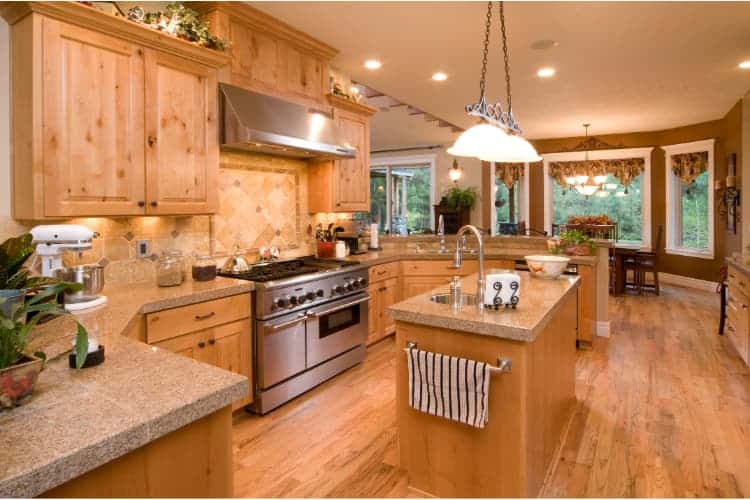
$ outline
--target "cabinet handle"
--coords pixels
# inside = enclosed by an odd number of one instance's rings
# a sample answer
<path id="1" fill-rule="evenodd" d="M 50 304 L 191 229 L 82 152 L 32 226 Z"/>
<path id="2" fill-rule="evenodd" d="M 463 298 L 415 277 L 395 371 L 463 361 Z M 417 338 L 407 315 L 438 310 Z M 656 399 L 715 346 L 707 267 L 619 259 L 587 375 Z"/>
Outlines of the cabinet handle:
<path id="1" fill-rule="evenodd" d="M 211 345 L 214 345 L 216 343 L 215 339 L 211 338 L 213 339 L 209 339 L 208 343 Z"/>
<path id="2" fill-rule="evenodd" d="M 198 347 L 201 348 L 205 348 L 206 344 L 205 341 L 201 341 L 198 343 Z"/>
<path id="3" fill-rule="evenodd" d="M 387 273 L 387 271 L 386 270 L 382 270 L 377 272 L 378 275 L 383 275 Z"/>
<path id="4" fill-rule="evenodd" d="M 140 207 L 144 207 L 145 205 L 145 201 L 138 201 L 137 204 Z"/>
<path id="5" fill-rule="evenodd" d="M 208 319 L 214 316 L 215 316 L 216 313 L 214 312 L 209 312 L 209 313 L 201 315 L 197 315 L 195 316 L 195 320 L 199 320 L 197 321 Z"/>
<path id="6" fill-rule="evenodd" d="M 151 201 L 149 206 L 156 207 L 158 206 L 158 202 L 156 201 Z"/>
<path id="7" fill-rule="evenodd" d="M 147 139 L 148 144 L 151 148 L 152 147 L 156 144 L 157 140 L 154 136 L 149 135 Z"/>
<path id="8" fill-rule="evenodd" d="M 387 287 L 383 287 L 379 288 L 379 290 L 380 292 L 388 290 L 387 289 Z"/>

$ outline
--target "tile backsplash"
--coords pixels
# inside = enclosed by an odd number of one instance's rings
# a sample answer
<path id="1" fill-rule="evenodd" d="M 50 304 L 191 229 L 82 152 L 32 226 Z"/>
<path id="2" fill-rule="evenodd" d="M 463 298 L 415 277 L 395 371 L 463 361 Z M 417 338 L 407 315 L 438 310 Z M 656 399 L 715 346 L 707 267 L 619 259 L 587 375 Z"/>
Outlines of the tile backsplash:
<path id="1" fill-rule="evenodd" d="M 339 215 L 325 214 L 311 216 L 307 210 L 307 167 L 305 161 L 250 153 L 232 153 L 222 152 L 219 179 L 219 213 L 211 216 L 179 216 L 104 218 L 78 218 L 62 221 L 18 221 L 6 216 L 0 216 L 0 241 L 27 232 L 37 224 L 71 223 L 84 225 L 99 233 L 91 251 L 85 252 L 81 261 L 74 255 L 67 256 L 67 263 L 71 265 L 73 258 L 80 263 L 101 262 L 105 265 L 105 282 L 123 284 L 155 280 L 154 259 L 165 249 L 177 249 L 189 257 L 195 254 L 213 254 L 219 263 L 238 246 L 252 258 L 260 246 L 279 246 L 285 258 L 308 254 L 314 251 L 311 227 L 320 220 L 336 219 Z M 136 241 L 145 239 L 151 242 L 150 259 L 136 259 Z"/>

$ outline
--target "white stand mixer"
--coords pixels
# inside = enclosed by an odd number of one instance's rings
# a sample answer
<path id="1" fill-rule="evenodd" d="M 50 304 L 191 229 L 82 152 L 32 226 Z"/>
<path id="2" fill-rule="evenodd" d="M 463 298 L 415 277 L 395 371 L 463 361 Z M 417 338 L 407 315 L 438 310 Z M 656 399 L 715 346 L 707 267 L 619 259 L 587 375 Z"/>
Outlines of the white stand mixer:
<path id="1" fill-rule="evenodd" d="M 57 270 L 64 269 L 62 258 L 64 252 L 69 251 L 81 252 L 92 248 L 92 239 L 99 234 L 82 225 L 62 224 L 60 225 L 42 225 L 32 228 L 31 232 L 36 248 L 36 253 L 42 264 L 42 277 L 55 277 Z M 106 296 L 97 295 L 94 299 L 90 300 L 64 304 L 67 310 L 74 311 L 94 307 L 106 303 Z"/>

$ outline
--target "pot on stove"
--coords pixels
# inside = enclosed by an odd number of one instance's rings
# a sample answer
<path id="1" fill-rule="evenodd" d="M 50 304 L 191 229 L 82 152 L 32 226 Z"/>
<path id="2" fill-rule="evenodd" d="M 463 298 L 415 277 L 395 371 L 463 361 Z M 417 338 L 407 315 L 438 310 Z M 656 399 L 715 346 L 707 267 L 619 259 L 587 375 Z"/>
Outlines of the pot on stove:
<path id="1" fill-rule="evenodd" d="M 235 248 L 235 253 L 226 260 L 222 268 L 222 272 L 226 273 L 237 274 L 245 272 L 249 270 L 249 266 L 244 254 L 240 249 L 238 245 Z"/>

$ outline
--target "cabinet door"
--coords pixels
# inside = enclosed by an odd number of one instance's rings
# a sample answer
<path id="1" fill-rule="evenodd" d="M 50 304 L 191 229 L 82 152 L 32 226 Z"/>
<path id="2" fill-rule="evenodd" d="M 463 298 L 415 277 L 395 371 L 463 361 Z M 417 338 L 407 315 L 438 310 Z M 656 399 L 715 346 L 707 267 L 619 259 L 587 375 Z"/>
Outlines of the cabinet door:
<path id="1" fill-rule="evenodd" d="M 143 49 L 131 43 L 51 19 L 43 19 L 43 94 L 44 216 L 140 215 L 144 214 L 144 137 L 143 133 L 144 65 Z M 15 112 L 25 113 L 31 111 L 19 109 Z"/>
<path id="2" fill-rule="evenodd" d="M 291 45 L 286 43 L 282 43 L 280 48 L 281 60 L 284 64 L 281 83 L 282 89 L 289 93 L 319 101 L 323 100 L 323 64 L 320 60 L 313 56 L 302 52 Z"/>
<path id="3" fill-rule="evenodd" d="M 369 345 L 375 342 L 379 339 L 382 326 L 382 322 L 380 321 L 381 299 L 379 289 L 382 286 L 380 283 L 370 286 L 368 290 L 370 297 L 368 304 L 368 331 L 367 344 Z"/>
<path id="4" fill-rule="evenodd" d="M 250 385 L 250 390 L 247 397 L 233 403 L 233 409 L 237 409 L 251 403 L 253 399 L 252 394 L 253 379 L 252 374 L 252 367 L 250 321 L 244 320 L 213 327 L 208 335 L 208 342 L 212 352 L 211 363 L 219 368 L 248 377 Z"/>
<path id="5" fill-rule="evenodd" d="M 146 146 L 146 173 L 147 213 L 152 215 L 167 214 L 195 214 L 212 213 L 217 210 L 218 186 L 217 181 L 219 165 L 217 127 L 217 81 L 216 70 L 175 56 L 148 50 L 146 54 L 145 80 L 146 84 L 145 98 Z"/>
<path id="6" fill-rule="evenodd" d="M 402 299 L 406 299 L 432 290 L 441 286 L 446 290 L 441 290 L 447 293 L 451 277 L 447 276 L 405 276 L 401 279 L 403 284 L 402 291 Z"/>
<path id="7" fill-rule="evenodd" d="M 230 26 L 232 44 L 231 48 L 232 58 L 231 66 L 232 74 L 232 83 L 245 87 L 257 90 L 277 90 L 279 82 L 279 42 L 270 36 L 252 29 L 243 23 L 232 20 Z"/>
<path id="8" fill-rule="evenodd" d="M 370 184 L 369 171 L 369 137 L 368 118 L 359 115 L 339 111 L 338 126 L 345 140 L 351 146 L 357 149 L 357 156 L 352 159 L 337 160 L 334 175 L 334 211 L 369 211 Z"/>
<path id="9" fill-rule="evenodd" d="M 211 362 L 212 358 L 206 336 L 204 331 L 199 331 L 158 342 L 152 343 L 155 346 L 196 360 L 202 362 Z"/>
<path id="10" fill-rule="evenodd" d="M 381 295 L 382 309 L 382 315 L 383 335 L 387 335 L 395 332 L 395 322 L 390 315 L 387 308 L 399 301 L 399 278 L 390 278 L 383 283 Z"/>

